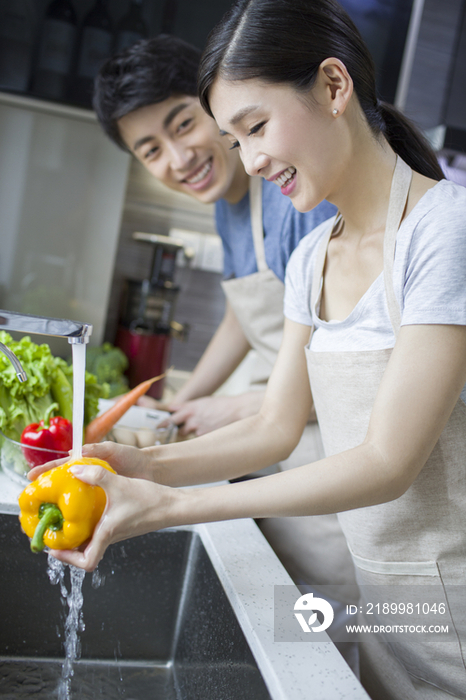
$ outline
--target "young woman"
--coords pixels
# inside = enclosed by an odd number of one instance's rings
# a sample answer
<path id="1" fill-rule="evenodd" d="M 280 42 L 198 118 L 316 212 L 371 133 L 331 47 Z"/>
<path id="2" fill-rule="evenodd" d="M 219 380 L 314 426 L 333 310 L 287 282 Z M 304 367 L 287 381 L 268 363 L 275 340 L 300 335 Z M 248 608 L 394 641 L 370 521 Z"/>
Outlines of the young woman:
<path id="1" fill-rule="evenodd" d="M 93 103 L 100 125 L 115 144 L 131 153 L 152 175 L 167 187 L 184 193 L 203 203 L 215 203 L 216 228 L 223 244 L 224 260 L 224 278 L 222 285 L 227 300 L 224 318 L 189 379 L 169 404 L 170 421 L 180 426 L 180 433 L 201 435 L 256 413 L 262 404 L 266 385 L 279 351 L 284 325 L 283 306 L 285 269 L 291 254 L 302 238 L 335 213 L 335 207 L 325 201 L 309 212 L 298 212 L 274 183 L 247 174 L 237 151 L 231 150 L 227 137 L 221 136 L 214 120 L 202 109 L 197 94 L 197 78 L 201 51 L 175 36 L 160 35 L 140 42 L 103 63 L 96 78 Z M 338 599 L 331 601 L 344 625 L 346 605 L 357 603 L 358 593 L 353 562 L 336 515 L 326 514 L 318 517 L 261 519 L 261 530 L 296 583 L 310 585 L 331 585 Z M 279 467 L 283 471 L 319 459 L 324 455 L 318 424 L 313 420 L 307 424 L 297 447 Z M 212 395 L 227 379 L 252 347 L 259 361 L 252 374 L 251 390 L 232 396 Z M 343 644 L 338 647 L 354 670 L 355 647 Z M 147 405 L 159 405 L 153 399 L 147 398 Z M 339 632 L 335 624 L 330 633 Z"/>
<path id="2" fill-rule="evenodd" d="M 464 659 L 466 612 L 460 592 L 465 579 L 466 511 L 466 223 L 466 189 L 444 180 L 433 153 L 400 113 L 376 100 L 373 63 L 354 25 L 334 0 L 244 0 L 235 6 L 211 37 L 200 68 L 201 101 L 240 153 L 248 173 L 274 181 L 301 212 L 326 199 L 338 207 L 341 215 L 305 238 L 294 252 L 287 269 L 284 338 L 260 413 L 187 443 L 157 447 L 143 451 L 106 444 L 89 446 L 86 453 L 109 460 L 119 476 L 91 467 L 75 469 L 81 480 L 103 486 L 109 496 L 106 512 L 84 552 L 55 552 L 56 557 L 90 570 L 95 567 L 110 543 L 161 527 L 242 517 L 296 516 L 338 512 L 363 585 L 376 583 L 389 596 L 410 586 L 420 591 L 428 583 L 443 591 L 454 635 L 445 643 L 434 637 L 413 640 L 402 634 L 393 646 L 374 636 L 361 645 L 361 679 L 374 699 L 465 698 L 466 678 Z M 284 458 L 298 441 L 314 401 L 327 456 L 320 461 L 262 479 L 193 490 L 169 488 L 237 476 Z M 371 624 L 385 623 L 374 607 Z"/>

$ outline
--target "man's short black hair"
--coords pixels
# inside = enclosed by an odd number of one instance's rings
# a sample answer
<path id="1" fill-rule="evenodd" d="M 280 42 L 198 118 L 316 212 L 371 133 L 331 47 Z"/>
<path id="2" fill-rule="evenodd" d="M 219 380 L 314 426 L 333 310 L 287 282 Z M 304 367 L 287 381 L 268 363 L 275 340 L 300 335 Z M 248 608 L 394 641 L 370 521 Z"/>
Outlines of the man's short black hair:
<path id="1" fill-rule="evenodd" d="M 174 36 L 162 34 L 154 38 L 141 40 L 119 54 L 113 56 L 104 63 L 95 79 L 94 86 L 93 106 L 99 121 L 105 132 L 119 147 L 128 150 L 119 133 L 117 121 L 127 114 L 140 108 L 161 102 L 173 96 L 182 95 L 197 96 L 197 74 L 201 52 L 197 48 Z"/>

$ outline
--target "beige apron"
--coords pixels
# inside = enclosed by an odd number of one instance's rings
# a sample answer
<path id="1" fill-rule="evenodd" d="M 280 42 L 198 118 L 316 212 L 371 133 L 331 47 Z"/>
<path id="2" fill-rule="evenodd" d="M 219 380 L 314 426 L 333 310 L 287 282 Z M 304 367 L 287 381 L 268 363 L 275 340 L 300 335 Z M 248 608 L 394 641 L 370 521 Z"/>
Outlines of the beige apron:
<path id="1" fill-rule="evenodd" d="M 258 358 L 252 381 L 254 385 L 266 384 L 275 363 L 281 343 L 283 332 L 283 312 L 284 284 L 268 267 L 265 256 L 262 217 L 262 177 L 251 177 L 249 193 L 254 248 L 258 272 L 245 276 L 222 281 L 223 290 L 236 316 L 251 347 L 256 351 Z"/>
<path id="2" fill-rule="evenodd" d="M 311 585 L 337 586 L 328 593 L 340 601 L 351 603 L 359 599 L 353 563 L 337 517 L 332 515 L 290 518 L 269 518 L 261 521 L 261 529 L 294 580 Z M 254 382 L 263 381 L 262 388 L 270 375 L 278 354 L 283 334 L 283 307 L 284 285 L 268 267 L 265 256 L 262 210 L 262 178 L 253 176 L 250 180 L 250 200 L 252 232 L 258 272 L 247 276 L 228 280 L 222 283 L 224 291 L 252 348 L 256 350 L 262 361 L 261 370 L 254 375 Z M 306 425 L 301 441 L 290 457 L 279 465 L 282 470 L 293 468 L 323 458 L 323 449 L 318 426 L 316 422 Z"/>
<path id="3" fill-rule="evenodd" d="M 438 585 L 443 592 L 454 623 L 455 633 L 453 642 L 431 641 L 424 643 L 401 638 L 394 644 L 383 643 L 374 635 L 360 644 L 361 680 L 374 700 L 438 700 L 450 697 L 466 698 L 466 674 L 464 662 L 466 639 L 466 598 L 455 585 L 466 583 L 466 474 L 466 405 L 459 400 L 431 455 L 416 480 L 401 497 L 391 502 L 340 513 L 339 518 L 357 568 L 358 582 L 362 585 L 382 585 L 393 591 L 396 585 Z M 312 352 L 309 342 L 306 352 L 310 382 L 326 455 L 330 456 L 361 444 L 366 434 L 375 397 L 392 349 L 361 352 Z M 394 294 L 392 275 L 396 237 L 405 207 L 412 175 L 411 169 L 398 158 L 393 179 L 384 243 L 384 276 L 387 302 L 395 337 L 400 329 L 400 310 Z M 330 229 L 320 248 L 316 263 L 311 296 L 311 309 L 319 309 L 326 252 L 332 231 Z M 377 615 L 373 614 L 369 622 L 377 625 Z"/>

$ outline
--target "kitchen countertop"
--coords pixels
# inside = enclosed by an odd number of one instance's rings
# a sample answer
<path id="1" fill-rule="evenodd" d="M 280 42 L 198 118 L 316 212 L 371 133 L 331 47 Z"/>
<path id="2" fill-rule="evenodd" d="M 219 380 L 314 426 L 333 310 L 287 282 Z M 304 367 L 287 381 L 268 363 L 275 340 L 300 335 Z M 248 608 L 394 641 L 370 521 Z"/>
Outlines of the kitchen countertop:
<path id="1" fill-rule="evenodd" d="M 293 586 L 292 581 L 252 519 L 239 520 L 196 525 L 191 528 L 199 534 L 238 619 L 263 676 L 273 700 L 309 700 L 311 690 L 313 700 L 369 700 L 368 696 L 356 678 L 325 633 L 320 633 L 327 641 L 307 643 L 299 642 L 274 642 L 274 594 L 276 586 Z M 22 487 L 13 481 L 0 470 L 0 512 L 19 513 L 17 499 Z M 300 594 L 296 588 L 296 600 Z"/>

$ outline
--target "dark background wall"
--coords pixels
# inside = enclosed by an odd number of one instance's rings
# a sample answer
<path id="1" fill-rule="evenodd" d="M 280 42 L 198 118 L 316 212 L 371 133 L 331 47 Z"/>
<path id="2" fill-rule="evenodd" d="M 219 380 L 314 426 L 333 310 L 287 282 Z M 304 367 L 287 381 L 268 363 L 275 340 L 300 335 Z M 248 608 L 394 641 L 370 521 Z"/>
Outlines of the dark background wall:
<path id="1" fill-rule="evenodd" d="M 407 99 L 403 110 L 422 128 L 427 130 L 444 124 L 447 128 L 445 147 L 466 151 L 466 2 L 462 0 L 425 0 Z"/>
<path id="2" fill-rule="evenodd" d="M 221 18 L 231 4 L 230 0 L 144 0 L 142 8 L 143 18 L 147 23 L 151 36 L 163 32 L 174 33 L 202 48 L 209 31 Z M 115 27 L 128 9 L 130 0 L 108 0 L 107 4 L 108 12 Z M 94 5 L 96 0 L 74 0 L 73 5 L 80 22 Z M 35 0 L 31 3 L 36 23 L 40 23 L 49 4 L 49 0 Z M 22 0 L 10 0 L 15 3 Z"/>
<path id="3" fill-rule="evenodd" d="M 126 31 L 137 32 L 139 37 L 157 36 L 160 32 L 175 34 L 201 48 L 205 45 L 207 35 L 229 7 L 231 0 L 141 0 L 137 7 L 128 0 L 0 0 L 0 90 L 4 89 L 64 103 L 91 108 L 92 79 L 100 63 L 120 48 L 122 22 Z M 44 84 L 45 77 L 39 75 L 44 59 L 48 67 L 71 60 L 66 72 L 66 88 L 52 91 Z M 89 48 L 85 51 L 86 75 L 85 85 L 80 84 L 81 49 L 84 45 Z M 92 25 L 95 37 L 82 40 L 85 35 L 84 28 Z M 44 36 L 46 36 L 46 58 L 44 58 Z M 53 30 L 49 21 L 55 22 Z M 62 24 L 58 29 L 57 21 Z M 17 77 L 12 80 L 12 73 Z"/>

